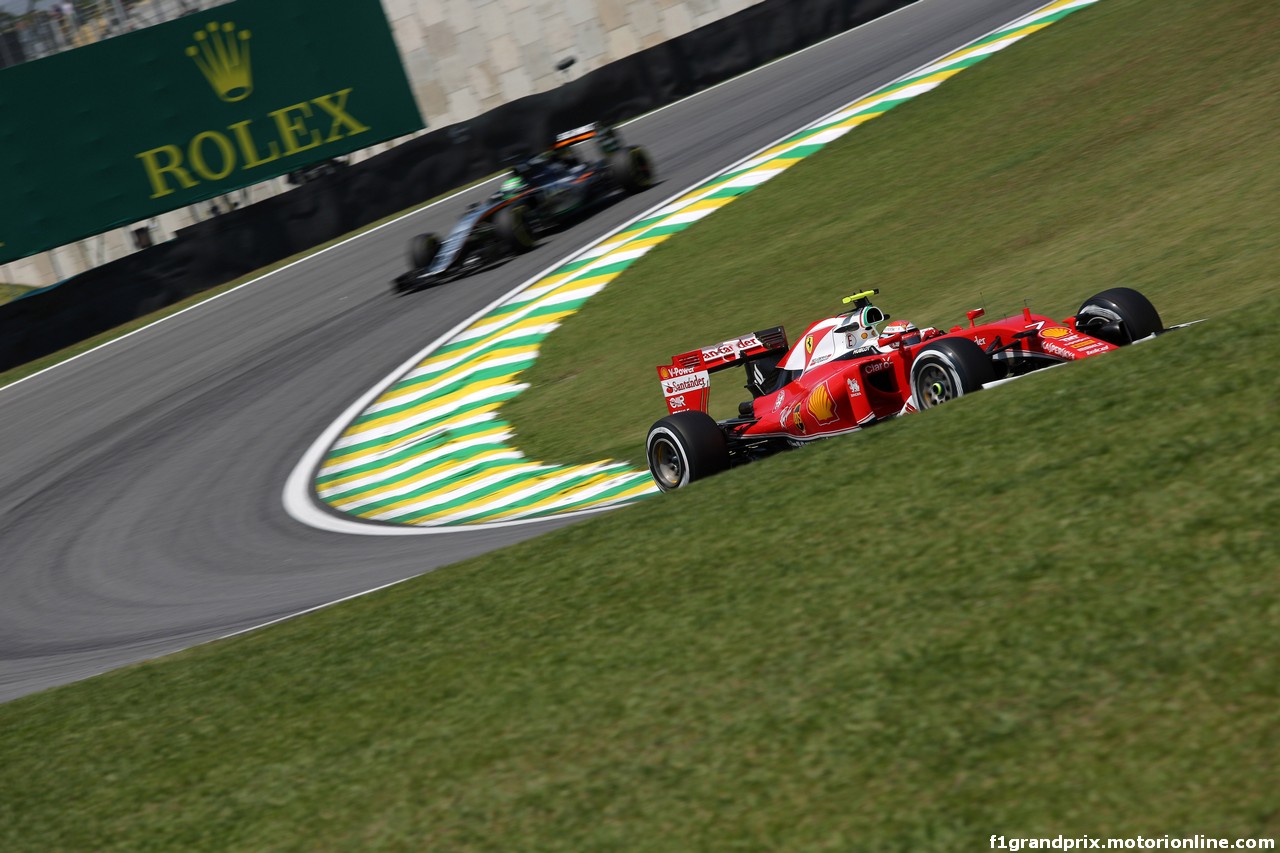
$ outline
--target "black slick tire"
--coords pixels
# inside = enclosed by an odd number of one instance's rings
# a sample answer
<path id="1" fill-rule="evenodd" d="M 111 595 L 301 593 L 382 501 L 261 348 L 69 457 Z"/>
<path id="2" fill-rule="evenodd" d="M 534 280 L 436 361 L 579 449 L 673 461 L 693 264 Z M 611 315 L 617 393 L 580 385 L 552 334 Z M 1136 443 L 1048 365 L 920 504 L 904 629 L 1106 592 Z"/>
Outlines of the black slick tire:
<path id="1" fill-rule="evenodd" d="M 1159 314 L 1152 303 L 1139 291 L 1125 287 L 1116 287 L 1097 293 L 1084 302 L 1076 315 L 1076 326 L 1079 331 L 1118 346 L 1126 345 L 1161 331 L 1163 327 Z"/>
<path id="2" fill-rule="evenodd" d="M 531 250 L 537 244 L 526 218 L 527 208 L 520 204 L 512 204 L 501 209 L 494 215 L 493 222 L 495 232 L 502 245 L 513 253 L 522 253 Z"/>
<path id="3" fill-rule="evenodd" d="M 685 411 L 664 417 L 656 422 L 649 431 L 646 444 L 646 455 L 650 471 L 658 487 L 664 491 L 673 491 L 695 481 L 721 472 L 729 467 L 729 449 L 724 433 L 714 419 L 700 411 Z"/>
<path id="4" fill-rule="evenodd" d="M 978 344 L 966 338 L 943 338 L 926 344 L 917 353 L 910 372 L 910 388 L 915 407 L 923 410 L 980 390 L 984 384 L 995 380 L 995 370 L 990 358 Z"/>
<path id="5" fill-rule="evenodd" d="M 652 161 L 646 149 L 638 146 L 632 146 L 613 153 L 609 158 L 609 171 L 615 182 L 627 193 L 637 193 L 649 188 L 654 183 L 654 174 Z"/>
<path id="6" fill-rule="evenodd" d="M 438 237 L 431 233 L 423 233 L 411 238 L 409 246 L 409 261 L 414 269 L 424 269 L 430 266 L 439 252 L 441 243 Z"/>

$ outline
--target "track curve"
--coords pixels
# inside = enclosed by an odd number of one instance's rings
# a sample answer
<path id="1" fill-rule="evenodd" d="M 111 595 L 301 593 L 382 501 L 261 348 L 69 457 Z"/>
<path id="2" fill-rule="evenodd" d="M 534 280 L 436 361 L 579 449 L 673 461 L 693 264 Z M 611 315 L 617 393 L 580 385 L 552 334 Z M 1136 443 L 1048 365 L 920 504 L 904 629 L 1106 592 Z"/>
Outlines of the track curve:
<path id="1" fill-rule="evenodd" d="M 282 488 L 299 457 L 347 407 L 412 354 L 535 273 L 651 206 L 646 195 L 628 198 L 494 271 L 399 299 L 386 284 L 402 267 L 405 242 L 415 231 L 446 230 L 467 196 L 421 211 L 0 392 L 0 702 L 243 630 L 519 541 L 548 528 L 538 525 L 432 537 L 358 537 L 308 528 L 289 517 L 280 503 Z M 666 194 L 683 188 L 896 77 L 1044 4 L 1042 0 L 922 0 L 909 8 L 632 123 L 625 134 L 654 153 Z"/>

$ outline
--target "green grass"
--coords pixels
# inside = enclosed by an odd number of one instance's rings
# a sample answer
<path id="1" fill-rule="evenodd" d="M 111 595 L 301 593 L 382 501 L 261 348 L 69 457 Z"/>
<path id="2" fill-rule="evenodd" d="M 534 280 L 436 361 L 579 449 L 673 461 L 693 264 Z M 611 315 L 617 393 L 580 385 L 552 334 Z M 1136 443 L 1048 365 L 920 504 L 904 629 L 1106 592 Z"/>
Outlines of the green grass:
<path id="1" fill-rule="evenodd" d="M 0 304 L 3 304 L 19 297 L 35 288 L 27 286 L 14 284 L 0 283 Z"/>
<path id="2" fill-rule="evenodd" d="M 1231 87 L 1202 116 L 1241 147 L 1241 161 L 1214 160 L 1216 135 L 1181 113 L 1167 115 L 1203 168 L 1168 185 L 1176 158 L 1140 177 L 1142 144 L 1118 159 L 1101 143 L 1073 169 L 1074 185 L 1102 187 L 1126 170 L 1135 209 L 1096 226 L 1078 217 L 1113 200 L 1055 185 L 1037 202 L 1008 180 L 1009 205 L 1032 204 L 1023 218 L 993 197 L 972 204 L 948 251 L 921 210 L 893 208 L 905 239 L 872 245 L 935 286 L 903 290 L 919 320 L 946 319 L 977 281 L 991 300 L 1036 297 L 1072 303 L 1130 268 L 1140 272 L 1168 253 L 1192 268 L 1185 274 L 1140 279 L 1170 319 L 1213 318 L 1153 342 L 1036 376 L 846 439 L 820 443 L 296 621 L 0 706 L 0 848 L 7 850 L 389 849 L 688 850 L 712 849 L 981 850 L 990 836 L 1280 835 L 1277 540 L 1276 358 L 1280 306 L 1272 276 L 1276 212 L 1250 194 L 1273 181 L 1274 152 L 1250 140 L 1274 106 L 1275 59 L 1266 56 L 1245 104 Z M 869 127 L 805 167 L 810 177 L 873 160 L 890 181 L 888 147 L 924 144 L 895 130 L 898 121 L 949 133 L 949 151 L 974 152 L 1002 107 L 1005 151 L 1037 150 L 1084 121 L 1023 125 L 1040 107 L 1024 105 L 1028 86 L 1055 116 L 1082 106 L 1038 81 L 1041 65 L 1098 78 L 1086 102 L 1117 120 L 1163 102 L 1165 84 L 1124 85 L 1118 70 L 1199 68 L 1205 78 L 1237 63 L 1269 22 L 1255 3 L 1107 0 Z M 761 205 L 818 215 L 776 239 L 804 240 L 830 216 L 880 218 L 859 209 L 797 204 L 784 189 L 814 190 L 788 175 L 671 243 L 619 283 L 680 257 L 680 243 L 718 236 L 717 224 Z M 824 269 L 777 267 L 727 310 L 815 311 L 870 280 L 834 275 L 822 288 L 805 280 Z M 984 255 L 988 229 L 1018 218 L 1043 222 L 1045 238 Z M 1215 198 L 1200 189 L 1210 177 L 1245 215 L 1210 246 Z M 950 199 L 948 173 L 920 168 L 925 206 Z M 628 322 L 647 329 L 671 307 L 655 301 Z M 702 322 L 738 332 L 756 321 L 716 317 L 703 305 Z M 958 283 L 934 281 L 964 273 L 963 256 L 985 270 Z M 1221 49 L 1226 28 L 1242 39 L 1234 52 Z M 1070 258 L 1088 274 L 1057 269 Z"/>
<path id="3" fill-rule="evenodd" d="M 1091 294 L 1119 283 L 1147 292 L 1167 322 L 1233 315 L 1260 293 L 1280 293 L 1276 236 L 1280 229 L 1280 98 L 1280 16 L 1256 1 L 1106 0 L 860 129 L 649 254 L 548 338 L 538 363 L 521 377 L 533 387 L 506 407 L 522 448 L 536 458 L 565 462 L 616 458 L 642 463 L 646 430 L 665 411 L 654 367 L 680 352 L 782 322 L 794 338 L 811 322 L 841 311 L 841 296 L 872 287 L 881 288 L 879 303 L 894 316 L 941 327 L 964 321 L 964 310 L 985 304 L 991 315 L 1023 307 L 1065 318 Z M 713 378 L 712 403 L 727 417 L 746 396 L 738 372 Z M 581 400 L 592 404 L 589 429 L 580 422 Z"/>

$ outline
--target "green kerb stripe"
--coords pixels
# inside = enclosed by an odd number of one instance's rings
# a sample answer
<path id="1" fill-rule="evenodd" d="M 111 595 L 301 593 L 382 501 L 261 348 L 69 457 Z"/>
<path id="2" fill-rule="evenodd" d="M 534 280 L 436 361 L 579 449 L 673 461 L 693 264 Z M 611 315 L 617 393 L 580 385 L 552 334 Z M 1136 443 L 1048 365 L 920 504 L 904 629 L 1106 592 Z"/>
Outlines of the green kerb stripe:
<path id="1" fill-rule="evenodd" d="M 415 523 L 420 520 L 429 520 L 429 516 L 445 513 L 475 503 L 483 502 L 499 492 L 522 480 L 532 482 L 543 476 L 550 476 L 566 470 L 566 465 L 535 472 L 516 470 L 479 490 L 471 491 L 464 495 L 423 510 L 412 511 L 396 518 L 407 523 Z"/>
<path id="2" fill-rule="evenodd" d="M 618 472 L 605 469 L 582 474 L 561 482 L 547 485 L 534 491 L 518 502 L 506 504 L 498 508 L 475 512 L 452 523 L 470 523 L 529 506 L 545 499 L 550 495 L 560 493 L 569 493 L 586 483 L 608 477 Z"/>
<path id="3" fill-rule="evenodd" d="M 638 473 L 633 477 L 622 481 L 617 485 L 597 494 L 551 509 L 530 514 L 530 518 L 545 517 L 571 511 L 582 506 L 605 500 L 634 488 L 640 479 L 649 479 L 651 475 Z M 648 495 L 642 494 L 628 500 L 640 500 Z"/>
<path id="4" fill-rule="evenodd" d="M 519 372 L 534 361 L 534 355 L 529 355 L 518 363 L 504 364 L 478 370 L 473 373 L 458 377 L 439 389 L 436 394 L 426 399 L 411 399 L 399 405 L 375 411 L 369 411 L 352 422 L 352 426 L 358 426 L 408 411 L 416 407 L 429 404 L 438 397 L 442 397 L 461 390 L 475 383 L 511 376 Z"/>
<path id="5" fill-rule="evenodd" d="M 393 466 L 414 457 L 422 455 L 423 449 L 431 445 L 440 446 L 446 445 L 454 441 L 463 440 L 478 433 L 499 428 L 509 428 L 509 425 L 498 421 L 487 421 L 442 433 L 428 442 L 411 445 L 393 454 L 337 472 L 320 477 L 316 481 L 317 487 L 321 489 L 337 480 L 370 472 L 379 468 Z"/>
<path id="6" fill-rule="evenodd" d="M 495 450 L 510 452 L 514 451 L 510 445 L 498 442 L 491 442 L 460 449 L 439 457 L 424 461 L 412 468 L 399 472 L 392 477 L 334 493 L 323 498 L 326 502 L 334 505 L 356 499 L 397 483 L 404 482 L 428 471 L 445 467 L 452 463 L 466 462 L 480 454 Z M 487 460 L 495 464 L 512 464 L 514 460 L 508 458 L 499 460 Z M 423 487 L 430 489 L 439 488 L 439 481 Z M 473 465 L 459 470 L 469 472 L 475 469 Z M 444 481 L 457 478 L 461 472 Z"/>
<path id="7" fill-rule="evenodd" d="M 501 339 L 500 333 L 493 339 L 483 343 L 472 355 L 471 359 L 494 357 L 506 350 L 512 350 L 539 343 L 547 336 L 543 331 L 530 331 L 513 338 Z M 406 389 L 434 382 L 445 373 L 462 368 L 465 363 L 435 365 L 428 371 L 397 383 L 389 388 L 386 394 L 402 389 Z M 478 342 L 473 340 L 473 345 Z"/>
<path id="8" fill-rule="evenodd" d="M 485 460 L 466 467 L 453 476 L 444 481 L 431 484 L 363 506 L 353 512 L 364 517 L 371 516 L 397 503 L 422 498 L 441 491 L 449 483 L 461 483 L 462 481 L 493 470 L 509 467 L 516 463 L 509 459 L 501 460 Z M 426 509 L 406 509 L 404 513 L 419 517 L 434 513 L 459 501 L 466 503 L 474 498 L 469 497 Z M 528 477 L 530 473 L 520 470 L 512 470 L 509 475 L 498 481 L 489 491 L 496 491 L 502 488 L 502 484 L 518 477 Z"/>
<path id="9" fill-rule="evenodd" d="M 418 432 L 428 431 L 439 418 L 427 418 L 407 425 L 405 429 L 382 438 L 372 439 L 332 451 L 327 458 L 336 461 L 352 454 L 393 444 Z M 490 395 L 465 407 L 453 409 L 442 417 L 452 419 L 464 417 L 469 413 L 482 407 L 507 401 L 518 394 L 518 390 L 509 389 L 501 393 Z"/>

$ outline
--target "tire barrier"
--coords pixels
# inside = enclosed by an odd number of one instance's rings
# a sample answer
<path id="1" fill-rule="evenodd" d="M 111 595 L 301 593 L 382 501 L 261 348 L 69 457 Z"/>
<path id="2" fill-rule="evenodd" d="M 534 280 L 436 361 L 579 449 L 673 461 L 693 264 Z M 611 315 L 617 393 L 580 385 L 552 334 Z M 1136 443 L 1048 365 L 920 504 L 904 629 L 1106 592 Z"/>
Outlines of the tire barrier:
<path id="1" fill-rule="evenodd" d="M 355 165 L 341 166 L 288 192 L 180 230 L 172 241 L 142 250 L 0 307 L 0 371 L 12 368 L 290 256 L 500 170 L 513 153 L 541 150 L 558 130 L 595 121 L 615 123 L 675 101 L 908 4 L 911 0 L 764 0 L 736 14 L 610 64 L 553 90 L 508 103 L 467 122 L 434 131 Z"/>

